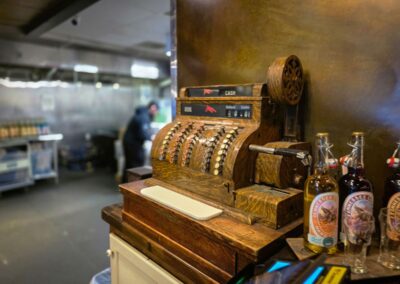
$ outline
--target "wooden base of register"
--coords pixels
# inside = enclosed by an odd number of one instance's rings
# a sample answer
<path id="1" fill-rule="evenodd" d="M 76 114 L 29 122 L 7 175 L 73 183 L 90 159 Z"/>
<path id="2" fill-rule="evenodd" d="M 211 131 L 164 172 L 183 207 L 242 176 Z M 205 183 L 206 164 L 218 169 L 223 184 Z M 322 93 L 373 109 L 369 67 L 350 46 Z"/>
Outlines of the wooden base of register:
<path id="1" fill-rule="evenodd" d="M 179 212 L 154 202 L 139 193 L 142 188 L 155 185 L 163 186 L 179 192 L 178 188 L 156 179 L 148 179 L 126 184 L 120 186 L 124 199 L 123 207 L 116 205 L 104 208 L 102 212 L 103 219 L 110 224 L 110 231 L 124 240 L 182 281 L 200 283 L 227 282 L 249 264 L 267 259 L 270 255 L 284 245 L 284 238 L 290 235 L 298 234 L 302 225 L 302 220 L 297 220 L 276 231 L 260 223 L 253 223 L 232 208 L 219 206 L 224 210 L 224 214 L 206 221 L 197 221 Z M 200 200 L 207 203 L 211 202 Z"/>

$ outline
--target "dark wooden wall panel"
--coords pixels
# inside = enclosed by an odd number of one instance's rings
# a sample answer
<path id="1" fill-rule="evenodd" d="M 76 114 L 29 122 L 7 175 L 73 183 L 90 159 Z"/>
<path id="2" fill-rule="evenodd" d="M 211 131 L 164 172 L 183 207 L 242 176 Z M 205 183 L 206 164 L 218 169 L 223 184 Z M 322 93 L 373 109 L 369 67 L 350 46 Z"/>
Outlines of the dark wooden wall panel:
<path id="1" fill-rule="evenodd" d="M 178 86 L 230 83 L 259 82 L 265 81 L 267 67 L 276 57 L 293 54 L 300 56 L 307 75 L 307 84 L 305 90 L 305 105 L 306 109 L 305 124 L 305 138 L 310 142 L 317 131 L 330 131 L 335 146 L 334 152 L 338 158 L 350 151 L 346 143 L 353 130 L 366 131 L 366 162 L 367 174 L 375 185 L 376 207 L 380 206 L 384 178 L 391 173 L 386 167 L 385 160 L 391 153 L 397 140 L 400 139 L 400 86 L 399 82 L 400 66 L 400 2 L 392 0 L 356 0 L 318 1 L 306 0 L 302 1 L 232 0 L 177 0 L 177 18 Z"/>

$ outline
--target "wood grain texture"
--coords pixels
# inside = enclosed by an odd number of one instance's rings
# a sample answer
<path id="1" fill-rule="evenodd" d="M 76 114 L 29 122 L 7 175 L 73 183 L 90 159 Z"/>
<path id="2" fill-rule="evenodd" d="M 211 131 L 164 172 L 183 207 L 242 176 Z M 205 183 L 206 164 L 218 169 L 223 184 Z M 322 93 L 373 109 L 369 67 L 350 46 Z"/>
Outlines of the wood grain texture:
<path id="1" fill-rule="evenodd" d="M 244 85 L 251 86 L 252 91 L 251 96 L 225 97 L 189 97 L 188 88 L 182 88 L 177 99 L 176 119 L 161 130 L 156 136 L 153 145 L 151 154 L 154 177 L 192 192 L 212 199 L 227 205 L 233 206 L 236 189 L 253 184 L 254 178 L 256 153 L 249 151 L 248 146 L 252 144 L 263 144 L 280 139 L 283 119 L 283 108 L 274 102 L 268 96 L 267 87 L 263 82 Z M 194 103 L 206 106 L 210 104 L 251 105 L 251 118 L 226 118 L 206 116 L 187 115 L 181 113 L 182 104 Z M 202 88 L 215 88 L 216 86 L 202 86 Z"/>
<path id="2" fill-rule="evenodd" d="M 225 282 L 229 279 L 228 275 L 222 272 L 217 268 L 209 263 L 183 248 L 172 240 L 166 239 L 152 239 L 136 228 L 122 221 L 122 208 L 118 205 L 114 205 L 103 208 L 102 213 L 102 217 L 110 226 L 110 232 L 117 235 L 144 254 L 182 281 L 186 283 L 218 283 Z M 168 250 L 167 247 L 173 247 L 175 252 L 179 253 L 190 259 L 193 265 L 187 262 L 182 258 Z M 205 271 L 205 273 L 200 271 Z"/>
<path id="3" fill-rule="evenodd" d="M 258 218 L 241 210 L 239 210 L 233 207 L 226 205 L 222 203 L 200 195 L 196 193 L 187 190 L 183 188 L 172 185 L 160 180 L 151 178 L 145 181 L 144 184 L 147 186 L 152 186 L 157 185 L 165 187 L 174 190 L 174 191 L 185 195 L 199 201 L 209 205 L 223 210 L 225 215 L 232 217 L 237 220 L 246 224 L 251 225 L 257 222 Z"/>
<path id="4" fill-rule="evenodd" d="M 301 190 L 289 188 L 286 189 L 276 190 L 268 186 L 260 185 L 254 185 L 239 189 L 236 192 L 235 208 L 250 213 L 259 218 L 261 222 L 262 222 L 272 229 L 280 228 L 289 223 L 297 219 L 303 215 L 302 205 L 303 207 L 303 194 Z"/>
<path id="5" fill-rule="evenodd" d="M 365 163 L 367 176 L 372 180 L 375 190 L 376 210 L 380 209 L 385 176 L 390 176 L 390 171 L 385 165 L 385 159 L 390 156 L 395 143 L 400 136 L 400 90 L 398 86 L 400 70 L 400 58 L 397 53 L 400 43 L 400 34 L 397 29 L 400 24 L 400 2 L 388 0 L 376 1 L 371 0 L 305 1 L 238 0 L 200 1 L 177 0 L 177 37 L 178 87 L 219 84 L 258 82 L 266 82 L 266 68 L 277 57 L 295 53 L 301 60 L 305 73 L 305 85 L 302 103 L 305 107 L 305 141 L 312 141 L 315 134 L 321 131 L 329 131 L 334 145 L 334 154 L 339 157 L 349 153 L 350 149 L 346 144 L 350 137 L 352 131 L 358 130 L 366 133 Z"/>
<path id="6" fill-rule="evenodd" d="M 300 160 L 295 157 L 286 157 L 261 153 L 259 153 L 256 160 L 255 183 L 262 183 L 274 186 L 280 188 L 294 187 L 296 188 L 303 189 L 303 185 L 307 177 L 307 168 L 302 164 Z M 271 142 L 264 145 L 265 147 L 278 148 L 284 148 L 305 150 L 311 153 L 311 146 L 309 143 L 299 142 L 294 142 L 279 141 L 275 142 Z M 295 182 L 296 177 L 302 177 L 299 183 Z"/>
<path id="7" fill-rule="evenodd" d="M 298 230 L 301 226 L 301 220 L 298 220 L 279 230 L 273 230 L 261 224 L 248 225 L 224 213 L 220 216 L 207 221 L 196 221 L 185 215 L 174 210 L 153 202 L 140 194 L 140 189 L 155 184 L 165 185 L 165 181 L 160 183 L 155 178 L 121 185 L 120 189 L 124 197 L 123 221 L 136 228 L 140 228 L 147 236 L 151 235 L 158 240 L 164 236 L 169 239 L 173 240 L 181 246 L 199 256 L 230 275 L 235 275 L 238 271 L 238 264 L 240 258 L 240 268 L 252 262 L 267 258 L 268 254 L 277 249 L 282 242 L 284 237 Z M 175 189 L 170 184 L 169 189 Z"/>
<path id="8" fill-rule="evenodd" d="M 191 249 L 186 247 L 180 243 L 175 239 L 165 235 L 157 230 L 131 215 L 122 213 L 123 215 L 123 219 L 127 219 L 126 223 L 130 224 L 139 231 L 152 240 L 157 241 L 164 248 L 170 251 L 175 255 L 188 263 L 192 266 L 208 275 L 214 279 L 225 282 L 235 275 L 231 272 L 226 271 L 219 266 L 211 262 L 205 258 L 198 254 L 193 252 Z M 209 247 L 209 249 L 214 249 L 215 251 L 219 251 L 218 248 Z M 199 240 L 193 239 L 194 242 Z M 234 259 L 231 260 L 233 263 Z"/>
<path id="9" fill-rule="evenodd" d="M 153 177 L 182 188 L 186 190 L 211 199 L 220 202 L 220 203 L 233 206 L 234 200 L 234 196 L 232 191 L 227 191 L 229 186 L 232 190 L 234 186 L 232 182 L 219 176 L 215 176 L 210 174 L 203 174 L 202 172 L 193 170 L 187 167 L 182 167 L 172 164 L 168 164 L 162 161 L 153 160 Z"/>
<path id="10" fill-rule="evenodd" d="M 3 25 L 15 26 L 21 28 L 28 24 L 35 17 L 39 14 L 47 10 L 52 6 L 62 6 L 63 2 L 68 2 L 66 1 L 56 1 L 61 3 L 55 3 L 55 1 L 50 0 L 21 1 L 4 0 L 0 4 L 0 24 Z M 53 8 L 52 12 L 56 12 L 57 10 Z"/>
<path id="11" fill-rule="evenodd" d="M 247 186 L 254 182 L 254 178 L 256 153 L 249 151 L 248 146 L 252 144 L 262 144 L 266 142 L 279 140 L 281 120 L 276 114 L 274 106 L 268 104 L 266 98 L 258 99 L 254 102 L 247 99 L 239 102 L 252 102 L 254 107 L 254 113 L 258 113 L 257 121 L 251 121 L 227 119 L 217 119 L 179 116 L 176 120 L 162 129 L 157 135 L 153 143 L 152 155 L 153 176 L 159 179 L 208 197 L 223 203 L 233 205 L 235 188 Z M 219 162 L 223 163 L 220 174 L 216 176 L 214 172 L 218 156 L 224 158 Z M 227 135 L 237 127 L 237 133 L 229 144 L 223 145 Z M 184 163 L 182 159 L 190 156 L 188 163 Z M 221 156 L 220 151 L 224 145 L 226 149 Z M 190 154 L 189 156 L 186 143 L 190 144 Z M 205 127 L 199 132 L 200 125 Z"/>
<path id="12" fill-rule="evenodd" d="M 247 225 L 232 218 L 224 215 L 205 221 L 198 221 L 190 218 L 190 217 L 159 204 L 148 204 L 152 202 L 140 194 L 140 189 L 146 186 L 144 180 L 132 183 L 126 184 L 120 186 L 120 190 L 124 196 L 124 202 L 129 200 L 134 201 L 135 205 L 140 206 L 139 201 L 145 203 L 161 213 L 161 211 L 172 218 L 159 216 L 163 219 L 168 219 L 171 221 L 179 221 L 181 225 L 185 227 L 189 224 L 194 228 L 206 234 L 215 236 L 219 239 L 229 239 L 228 243 L 235 247 L 255 256 L 259 250 L 263 247 L 265 243 L 270 241 L 281 234 L 275 230 L 272 230 L 260 224 L 256 224 L 252 226 Z M 161 223 L 159 219 L 149 216 L 147 218 L 154 218 L 154 222 Z M 150 210 L 143 210 L 150 212 L 137 213 L 140 214 L 151 214 Z M 135 211 L 139 211 L 130 207 L 129 209 Z M 165 226 L 165 224 L 158 224 L 158 226 Z M 136 212 L 128 212 L 131 214 L 136 214 Z M 236 228 L 235 230 L 231 230 L 232 226 Z M 225 226 L 219 226 L 225 223 Z M 178 234 L 174 232 L 170 232 L 173 234 Z"/>
<path id="13" fill-rule="evenodd" d="M 302 66 L 300 61 L 298 57 L 294 55 L 286 57 L 280 57 L 274 60 L 274 61 L 269 67 L 267 73 L 267 81 L 268 93 L 275 102 L 283 104 L 296 105 L 299 103 L 302 95 L 304 83 L 304 79 Z"/>

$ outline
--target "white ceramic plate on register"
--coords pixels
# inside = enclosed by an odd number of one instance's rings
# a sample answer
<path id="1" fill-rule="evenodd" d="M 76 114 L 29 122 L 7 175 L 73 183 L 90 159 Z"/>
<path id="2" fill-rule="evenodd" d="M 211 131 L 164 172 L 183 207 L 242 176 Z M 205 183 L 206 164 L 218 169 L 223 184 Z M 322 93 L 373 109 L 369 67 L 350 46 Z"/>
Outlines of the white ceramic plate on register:
<path id="1" fill-rule="evenodd" d="M 139 192 L 143 195 L 155 201 L 189 216 L 197 220 L 208 220 L 219 215 L 223 212 L 222 210 L 208 205 L 204 203 L 191 198 L 181 194 L 173 191 L 161 186 L 153 186 L 151 187 L 144 188 Z"/>

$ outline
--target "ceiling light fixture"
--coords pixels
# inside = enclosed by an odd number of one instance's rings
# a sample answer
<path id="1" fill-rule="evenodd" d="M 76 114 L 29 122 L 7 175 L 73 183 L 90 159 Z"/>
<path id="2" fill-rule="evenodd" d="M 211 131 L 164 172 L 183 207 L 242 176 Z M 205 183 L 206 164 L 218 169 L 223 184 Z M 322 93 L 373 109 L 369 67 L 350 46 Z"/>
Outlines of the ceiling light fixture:
<path id="1" fill-rule="evenodd" d="M 67 88 L 69 85 L 69 83 L 60 81 L 59 80 L 55 81 L 10 81 L 9 78 L 0 78 L 0 85 L 2 85 L 9 88 L 29 88 L 34 89 L 41 88 L 56 87 Z"/>
<path id="2" fill-rule="evenodd" d="M 120 88 L 120 84 L 118 83 L 114 83 L 112 86 L 114 90 L 116 90 Z"/>
<path id="3" fill-rule="evenodd" d="M 98 82 L 100 81 L 96 82 L 95 87 L 98 89 L 102 88 L 102 82 Z"/>
<path id="4" fill-rule="evenodd" d="M 90 65 L 78 64 L 74 66 L 74 71 L 76 72 L 93 73 L 91 74 L 98 73 L 98 67 L 94 65 Z"/>
<path id="5" fill-rule="evenodd" d="M 142 61 L 134 61 L 132 65 L 131 66 L 131 76 L 137 78 L 155 79 L 159 78 L 159 68 L 158 68 L 156 63 L 152 62 Z"/>

